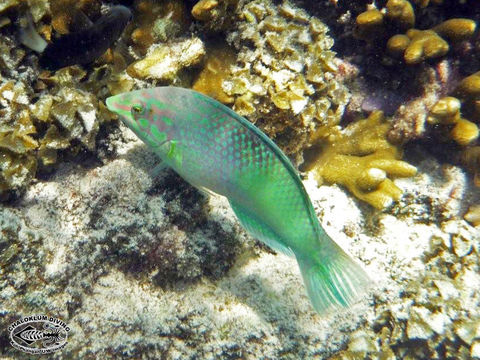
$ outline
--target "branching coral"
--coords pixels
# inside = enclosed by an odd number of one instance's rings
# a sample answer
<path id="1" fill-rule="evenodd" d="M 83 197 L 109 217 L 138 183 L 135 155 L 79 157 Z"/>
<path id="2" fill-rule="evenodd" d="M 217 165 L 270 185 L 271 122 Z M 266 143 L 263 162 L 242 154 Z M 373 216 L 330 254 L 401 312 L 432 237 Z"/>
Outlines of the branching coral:
<path id="1" fill-rule="evenodd" d="M 412 6 L 410 2 L 406 0 L 389 0 L 386 5 L 383 11 L 373 8 L 362 13 L 357 16 L 356 21 L 355 36 L 361 39 L 369 42 L 384 37 L 389 31 L 389 29 L 397 29 L 406 30 L 412 28 L 415 22 L 415 14 Z"/>
<path id="2" fill-rule="evenodd" d="M 460 110 L 461 105 L 460 100 L 454 97 L 444 97 L 437 102 L 433 107 L 427 120 L 431 124 L 439 124 L 445 127 L 449 133 L 449 137 L 451 138 L 459 144 L 464 146 L 472 143 L 479 137 L 479 130 L 476 124 L 468 120 L 461 117 Z"/>
<path id="3" fill-rule="evenodd" d="M 476 28 L 476 24 L 473 20 L 467 19 L 450 19 L 436 26 L 432 29 L 423 31 L 416 29 L 409 29 L 405 35 L 399 34 L 392 36 L 387 43 L 387 50 L 389 54 L 396 57 L 402 54 L 406 64 L 417 64 L 427 59 L 431 59 L 443 56 L 449 51 L 449 44 L 445 39 L 453 43 L 459 42 L 470 38 L 474 33 Z"/>
<path id="4" fill-rule="evenodd" d="M 359 38 L 368 42 L 374 42 L 387 37 L 392 34 L 397 34 L 390 37 L 386 46 L 387 53 L 396 58 L 403 58 L 407 64 L 417 64 L 426 60 L 444 56 L 450 49 L 449 43 L 457 43 L 471 38 L 476 31 L 476 24 L 474 20 L 459 18 L 449 19 L 427 30 L 415 29 L 415 13 L 412 4 L 406 0 L 389 0 L 383 10 L 372 8 L 358 15 L 356 21 L 355 35 Z M 407 32 L 404 34 L 398 34 L 399 30 Z"/>
<path id="5" fill-rule="evenodd" d="M 427 30 L 423 31 L 415 29 L 411 29 L 407 31 L 406 35 L 395 35 L 388 40 L 387 45 L 387 49 L 390 55 L 398 57 L 398 56 L 402 56 L 407 64 L 417 64 L 427 59 L 431 59 L 443 56 L 449 51 L 449 44 L 435 32 L 431 30 Z"/>
<path id="6" fill-rule="evenodd" d="M 386 140 L 386 135 L 390 125 L 385 119 L 382 112 L 376 111 L 367 118 L 351 124 L 342 131 L 334 128 L 326 132 L 318 132 L 316 135 L 322 147 L 318 158 L 310 165 L 320 182 L 335 183 L 343 185 L 349 189 L 356 197 L 367 202 L 378 209 L 383 209 L 401 197 L 402 191 L 394 184 L 390 178 L 401 177 L 410 177 L 416 174 L 416 168 L 403 161 L 399 160 L 401 156 L 401 150 Z"/>
<path id="7" fill-rule="evenodd" d="M 475 145 L 479 136 L 480 111 L 479 107 L 480 99 L 480 71 L 463 79 L 458 85 L 454 92 L 457 97 L 445 97 L 441 99 L 433 106 L 427 119 L 429 123 L 441 127 L 441 131 L 447 139 L 452 139 L 458 144 L 462 146 L 461 163 L 474 174 L 474 181 L 477 186 L 480 186 L 480 146 L 471 146 Z"/>

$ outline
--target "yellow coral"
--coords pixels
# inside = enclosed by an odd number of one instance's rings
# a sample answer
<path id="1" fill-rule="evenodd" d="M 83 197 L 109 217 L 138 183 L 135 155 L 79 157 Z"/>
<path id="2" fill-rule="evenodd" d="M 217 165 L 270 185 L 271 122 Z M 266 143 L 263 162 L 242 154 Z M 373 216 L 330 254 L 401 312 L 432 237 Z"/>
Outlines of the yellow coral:
<path id="1" fill-rule="evenodd" d="M 176 43 L 171 43 L 167 45 L 161 45 L 156 47 L 152 47 L 148 54 L 143 58 L 129 65 L 126 71 L 131 77 L 142 79 L 154 79 L 171 82 L 178 76 L 179 72 L 185 68 L 191 67 L 198 64 L 202 61 L 205 54 L 205 50 L 203 42 L 198 38 L 192 38 Z"/>
<path id="2" fill-rule="evenodd" d="M 335 128 L 315 135 L 322 146 L 322 150 L 317 159 L 310 163 L 308 167 L 315 172 L 317 178 L 320 182 L 324 181 L 330 184 L 335 183 L 343 185 L 349 189 L 357 198 L 367 202 L 378 209 L 383 209 L 401 197 L 402 192 L 389 177 L 410 177 L 416 174 L 416 167 L 400 160 L 401 150 L 387 141 L 386 136 L 389 126 L 381 111 L 374 111 L 368 118 L 353 123 L 342 131 Z"/>
<path id="3" fill-rule="evenodd" d="M 468 145 L 474 142 L 478 138 L 479 134 L 479 130 L 477 125 L 465 119 L 460 118 L 456 123 L 452 130 L 451 129 L 450 135 L 458 144 L 463 146 Z"/>
<path id="4" fill-rule="evenodd" d="M 357 15 L 354 35 L 358 38 L 370 42 L 389 37 L 387 44 L 387 52 L 394 57 L 404 57 L 406 64 L 417 64 L 425 60 L 444 56 L 449 50 L 449 42 L 457 42 L 470 39 L 474 35 L 476 28 L 476 22 L 470 19 L 454 18 L 443 22 L 430 29 L 424 30 L 414 29 L 415 19 L 415 12 L 409 0 L 388 0 L 384 9 L 371 8 Z M 406 34 L 389 35 L 392 29 L 406 31 Z M 428 0 L 416 1 L 420 7 L 427 6 Z"/>
<path id="5" fill-rule="evenodd" d="M 446 39 L 452 42 L 457 42 L 471 38 L 475 31 L 476 25 L 475 21 L 468 19 L 456 18 L 445 21 L 429 30 L 409 29 L 405 35 L 401 34 L 394 35 L 387 43 L 387 52 L 394 57 L 398 57 L 403 53 L 404 60 L 408 64 L 417 64 L 425 60 L 444 56 L 449 50 L 449 45 Z"/>
<path id="6" fill-rule="evenodd" d="M 441 99 L 433 106 L 427 119 L 430 124 L 437 124 L 444 125 L 446 129 L 449 129 L 449 137 L 455 141 L 460 145 L 464 146 L 472 143 L 479 137 L 479 130 L 476 124 L 468 120 L 461 117 L 460 109 L 461 105 L 460 100 L 454 97 L 445 97 Z"/>
<path id="7" fill-rule="evenodd" d="M 403 29 L 408 29 L 413 27 L 415 22 L 415 14 L 412 6 L 410 2 L 406 0 L 389 0 L 386 5 L 387 10 L 386 14 L 389 19 L 398 26 Z"/>
<path id="8" fill-rule="evenodd" d="M 435 32 L 430 30 L 425 30 L 423 31 L 415 29 L 409 29 L 406 34 L 410 41 L 404 53 L 404 59 L 407 64 L 417 64 L 427 59 L 440 57 L 446 54 L 449 49 L 449 44 Z"/>
<path id="9" fill-rule="evenodd" d="M 462 97 L 467 98 L 473 98 L 480 97 L 480 72 L 477 72 L 463 79 L 456 88 L 455 93 Z"/>
<path id="10" fill-rule="evenodd" d="M 476 22 L 470 19 L 458 18 L 454 18 L 443 22 L 432 29 L 441 36 L 453 42 L 457 42 L 469 39 L 474 33 L 476 29 Z"/>
<path id="11" fill-rule="evenodd" d="M 382 12 L 376 9 L 370 9 L 358 15 L 356 19 L 355 36 L 362 40 L 369 41 L 373 40 L 383 33 L 384 29 L 384 16 Z"/>

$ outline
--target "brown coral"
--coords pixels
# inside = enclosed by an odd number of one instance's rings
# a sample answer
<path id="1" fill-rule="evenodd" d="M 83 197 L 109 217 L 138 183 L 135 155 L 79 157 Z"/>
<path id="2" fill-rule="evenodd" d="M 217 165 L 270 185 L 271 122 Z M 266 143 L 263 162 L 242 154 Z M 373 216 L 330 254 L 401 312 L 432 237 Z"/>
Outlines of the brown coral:
<path id="1" fill-rule="evenodd" d="M 228 104 L 233 102 L 234 98 L 225 93 L 222 87 L 225 79 L 230 76 L 230 67 L 235 63 L 236 59 L 234 51 L 226 44 L 221 43 L 207 48 L 207 57 L 203 69 L 198 75 L 192 86 L 193 89 L 214 98 L 223 103 Z"/>

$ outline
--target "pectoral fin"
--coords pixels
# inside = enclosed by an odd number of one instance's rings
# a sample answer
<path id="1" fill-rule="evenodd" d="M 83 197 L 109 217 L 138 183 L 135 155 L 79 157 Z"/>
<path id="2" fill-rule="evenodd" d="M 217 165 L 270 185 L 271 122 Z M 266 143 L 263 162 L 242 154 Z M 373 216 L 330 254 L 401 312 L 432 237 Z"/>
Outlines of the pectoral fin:
<path id="1" fill-rule="evenodd" d="M 229 199 L 229 202 L 234 212 L 238 218 L 243 227 L 253 236 L 261 241 L 273 249 L 280 252 L 293 257 L 294 255 L 293 251 L 287 246 L 282 244 L 279 240 L 281 238 L 270 227 L 249 211 Z"/>
<path id="2" fill-rule="evenodd" d="M 158 177 L 163 170 L 168 167 L 168 164 L 165 162 L 163 161 L 158 164 L 151 170 L 149 172 L 150 177 L 154 178 Z"/>

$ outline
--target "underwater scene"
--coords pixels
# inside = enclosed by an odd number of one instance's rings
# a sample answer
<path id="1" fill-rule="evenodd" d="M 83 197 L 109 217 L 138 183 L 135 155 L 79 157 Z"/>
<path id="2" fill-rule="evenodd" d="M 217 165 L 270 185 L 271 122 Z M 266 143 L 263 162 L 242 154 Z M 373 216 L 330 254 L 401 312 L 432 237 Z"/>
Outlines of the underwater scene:
<path id="1" fill-rule="evenodd" d="M 29 359 L 328 359 L 333 360 L 480 359 L 480 1 L 469 0 L 0 0 L 0 360 Z"/>

